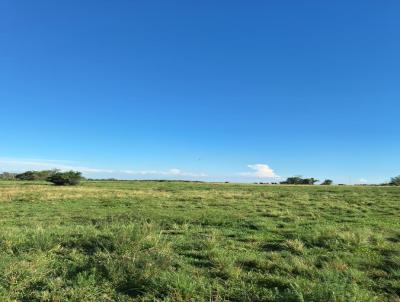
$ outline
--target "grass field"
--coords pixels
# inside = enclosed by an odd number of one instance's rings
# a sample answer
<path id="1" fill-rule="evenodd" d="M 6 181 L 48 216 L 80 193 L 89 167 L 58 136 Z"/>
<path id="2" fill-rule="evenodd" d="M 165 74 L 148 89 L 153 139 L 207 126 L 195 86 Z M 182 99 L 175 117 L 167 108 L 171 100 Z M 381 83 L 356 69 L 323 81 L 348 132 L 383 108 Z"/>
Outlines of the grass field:
<path id="1" fill-rule="evenodd" d="M 298 301 L 400 301 L 400 187 L 274 186 L 169 182 L 86 182 L 76 187 L 57 187 L 43 183 L 2 182 L 0 188 L 0 301 Z"/>

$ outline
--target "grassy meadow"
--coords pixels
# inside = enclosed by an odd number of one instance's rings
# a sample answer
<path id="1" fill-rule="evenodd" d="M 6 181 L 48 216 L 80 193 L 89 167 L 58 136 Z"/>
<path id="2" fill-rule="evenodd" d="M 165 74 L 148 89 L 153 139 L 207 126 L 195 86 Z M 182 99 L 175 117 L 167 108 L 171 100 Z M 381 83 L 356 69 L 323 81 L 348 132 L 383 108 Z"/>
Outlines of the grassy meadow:
<path id="1" fill-rule="evenodd" d="M 75 187 L 58 187 L 45 183 L 1 181 L 0 189 L 0 301 L 259 301 L 361 301 L 400 301 L 400 188 L 392 187 L 307 186 L 280 186 L 141 181 L 85 182 Z"/>

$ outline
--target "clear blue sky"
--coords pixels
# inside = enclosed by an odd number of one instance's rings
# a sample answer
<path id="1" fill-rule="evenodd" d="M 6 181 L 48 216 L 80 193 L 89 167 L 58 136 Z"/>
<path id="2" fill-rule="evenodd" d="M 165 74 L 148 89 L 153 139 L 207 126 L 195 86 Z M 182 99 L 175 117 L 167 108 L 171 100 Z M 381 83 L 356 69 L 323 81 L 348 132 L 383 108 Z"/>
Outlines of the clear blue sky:
<path id="1" fill-rule="evenodd" d="M 47 167 L 80 168 L 89 176 L 135 178 L 177 178 L 244 181 L 268 181 L 267 175 L 291 176 L 299 175 L 333 179 L 337 182 L 380 182 L 400 173 L 400 2 L 396 0 L 378 1 L 173 1 L 87 1 L 34 1 L 2 0 L 0 4 L 0 170 L 18 170 Z"/>

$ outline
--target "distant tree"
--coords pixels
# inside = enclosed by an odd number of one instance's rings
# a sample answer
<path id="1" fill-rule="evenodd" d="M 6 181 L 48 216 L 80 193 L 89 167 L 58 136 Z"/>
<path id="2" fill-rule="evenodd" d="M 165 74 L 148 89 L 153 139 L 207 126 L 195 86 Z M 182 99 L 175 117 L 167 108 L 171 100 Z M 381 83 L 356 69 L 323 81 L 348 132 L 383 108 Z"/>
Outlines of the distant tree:
<path id="1" fill-rule="evenodd" d="M 30 181 L 37 180 L 37 174 L 33 171 L 27 171 L 23 173 L 21 173 L 16 175 L 16 179 L 20 180 L 24 180 Z"/>
<path id="2" fill-rule="evenodd" d="M 0 179 L 3 180 L 14 180 L 17 174 L 16 173 L 4 172 L 0 174 Z"/>
<path id="3" fill-rule="evenodd" d="M 400 186 L 400 175 L 392 178 L 391 179 L 391 180 L 389 184 L 393 186 Z"/>
<path id="4" fill-rule="evenodd" d="M 322 185 L 332 185 L 333 181 L 329 179 L 324 180 L 321 184 Z"/>
<path id="5" fill-rule="evenodd" d="M 69 171 L 67 172 L 57 172 L 48 177 L 47 180 L 53 184 L 62 186 L 63 185 L 76 185 L 80 183 L 80 182 L 83 178 L 81 174 L 81 172 Z"/>
<path id="6" fill-rule="evenodd" d="M 45 180 L 52 175 L 60 171 L 55 169 L 54 170 L 50 170 L 34 171 L 28 171 L 16 175 L 15 178 L 19 180 L 30 181 L 41 180 Z"/>
<path id="7" fill-rule="evenodd" d="M 310 185 L 314 185 L 315 183 L 319 181 L 320 180 L 318 180 L 314 178 L 305 178 L 307 179 L 303 179 L 303 183 L 302 184 Z"/>
<path id="8" fill-rule="evenodd" d="M 53 170 L 49 170 L 35 171 L 37 176 L 38 180 L 47 180 L 47 178 L 60 171 L 56 169 Z"/>
<path id="9" fill-rule="evenodd" d="M 280 183 L 282 184 L 302 184 L 303 180 L 300 176 L 293 176 L 295 177 L 290 177 L 286 179 L 287 180 Z"/>
<path id="10" fill-rule="evenodd" d="M 301 185 L 312 185 L 317 182 L 318 182 L 318 180 L 314 178 L 303 178 L 299 176 L 295 176 L 293 177 L 289 177 L 286 181 L 280 182 L 280 184 L 284 184 Z"/>

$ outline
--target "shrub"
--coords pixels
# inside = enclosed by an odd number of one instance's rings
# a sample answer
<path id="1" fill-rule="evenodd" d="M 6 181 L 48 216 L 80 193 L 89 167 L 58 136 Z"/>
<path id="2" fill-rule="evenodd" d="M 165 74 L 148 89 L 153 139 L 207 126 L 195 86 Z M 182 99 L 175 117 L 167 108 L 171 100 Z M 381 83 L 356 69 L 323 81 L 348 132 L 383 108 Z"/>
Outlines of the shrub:
<path id="1" fill-rule="evenodd" d="M 303 178 L 299 176 L 295 176 L 293 177 L 289 177 L 286 181 L 280 182 L 280 184 L 284 184 L 301 185 L 312 185 L 317 182 L 318 182 L 318 180 L 314 178 Z"/>
<path id="2" fill-rule="evenodd" d="M 31 181 L 33 180 L 37 180 L 37 176 L 34 171 L 26 171 L 26 172 L 16 175 L 16 179 L 21 180 L 27 180 Z"/>
<path id="3" fill-rule="evenodd" d="M 0 174 L 0 180 L 15 180 L 17 174 L 16 173 L 4 172 Z"/>
<path id="4" fill-rule="evenodd" d="M 321 184 L 322 185 L 332 185 L 333 181 L 329 179 L 324 180 Z"/>
<path id="5" fill-rule="evenodd" d="M 69 171 L 67 172 L 57 172 L 47 178 L 47 182 L 48 181 L 56 185 L 75 185 L 79 184 L 82 178 L 81 173 L 82 172 Z"/>
<path id="6" fill-rule="evenodd" d="M 28 171 L 16 175 L 15 178 L 19 180 L 30 181 L 41 180 L 45 180 L 47 179 L 54 174 L 58 172 L 58 170 L 45 170 L 41 171 Z"/>
<path id="7" fill-rule="evenodd" d="M 391 178 L 391 180 L 389 184 L 395 186 L 400 186 L 400 174 L 399 176 Z"/>

